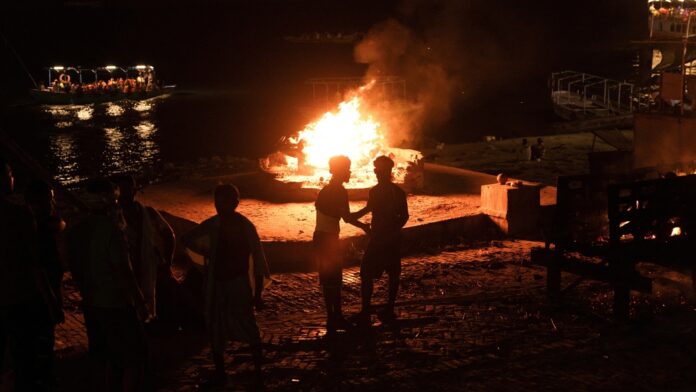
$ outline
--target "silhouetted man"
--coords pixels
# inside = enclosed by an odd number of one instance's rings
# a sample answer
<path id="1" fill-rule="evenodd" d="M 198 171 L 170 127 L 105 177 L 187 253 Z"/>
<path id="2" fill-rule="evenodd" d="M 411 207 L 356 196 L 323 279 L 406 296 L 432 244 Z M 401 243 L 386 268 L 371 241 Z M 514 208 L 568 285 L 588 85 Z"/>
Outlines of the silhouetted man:
<path id="1" fill-rule="evenodd" d="M 124 391 L 134 391 L 142 384 L 148 349 L 143 324 L 150 314 L 131 265 L 125 231 L 126 226 L 117 203 L 118 191 L 115 185 L 103 178 L 89 182 L 87 192 L 83 200 L 89 209 L 87 217 L 68 232 L 70 269 L 82 296 L 82 305 L 87 331 L 91 369 L 95 384 L 91 390 L 109 390 L 108 370 L 123 374 L 122 383 Z"/>
<path id="2" fill-rule="evenodd" d="M 60 217 L 56 209 L 54 192 L 52 187 L 44 181 L 33 181 L 25 191 L 25 199 L 27 204 L 34 216 L 37 230 L 37 257 L 38 265 L 45 273 L 52 292 L 55 297 L 58 320 L 63 320 L 62 305 L 62 283 L 64 271 L 64 267 L 58 247 L 58 237 L 67 225 Z M 43 327 L 37 341 L 38 356 L 36 365 L 42 375 L 51 376 L 53 372 L 54 358 L 54 323 L 48 322 Z"/>
<path id="3" fill-rule="evenodd" d="M 157 288 L 162 286 L 163 281 L 171 278 L 170 268 L 175 246 L 175 238 L 173 230 L 157 210 L 143 205 L 135 199 L 137 189 L 135 179 L 130 175 L 121 175 L 113 178 L 113 182 L 118 186 L 119 190 L 118 204 L 119 204 L 126 222 L 126 233 L 128 242 L 130 259 L 133 269 L 146 302 L 151 313 L 150 318 L 157 317 Z"/>
<path id="4" fill-rule="evenodd" d="M 392 169 L 394 165 L 393 160 L 385 156 L 380 156 L 374 160 L 374 171 L 378 180 L 378 184 L 370 190 L 367 206 L 352 215 L 351 219 L 358 219 L 368 213 L 372 213 L 370 240 L 364 255 L 360 270 L 361 282 L 362 309 L 358 319 L 362 325 L 370 325 L 371 299 L 373 291 L 373 280 L 379 278 L 385 271 L 389 277 L 389 290 L 387 307 L 381 310 L 378 315 L 383 322 L 389 322 L 395 319 L 394 307 L 398 291 L 401 268 L 400 246 L 401 240 L 401 230 L 408 220 L 408 209 L 405 192 L 392 182 Z"/>
<path id="5" fill-rule="evenodd" d="M 342 184 L 349 181 L 351 174 L 350 169 L 351 161 L 346 156 L 335 156 L 330 159 L 329 166 L 332 177 L 329 183 L 319 193 L 315 204 L 316 210 L 316 226 L 313 238 L 316 260 L 327 313 L 327 335 L 331 336 L 339 329 L 348 329 L 351 325 L 343 316 L 341 306 L 341 298 L 343 257 L 339 242 L 340 224 L 341 219 L 362 228 L 367 231 L 369 227 L 350 218 L 348 194 Z"/>
<path id="6" fill-rule="evenodd" d="M 4 344 L 7 343 L 13 360 L 15 373 L 15 390 L 20 391 L 46 390 L 50 388 L 49 369 L 40 365 L 39 358 L 42 352 L 39 347 L 43 342 L 43 338 L 52 333 L 53 325 L 62 320 L 62 311 L 53 293 L 46 277 L 46 271 L 37 263 L 36 250 L 36 231 L 33 217 L 28 209 L 10 201 L 9 198 L 14 189 L 14 179 L 10 165 L 5 160 L 0 160 L 0 357 L 4 355 Z"/>
<path id="7" fill-rule="evenodd" d="M 531 147 L 531 159 L 539 161 L 544 157 L 546 149 L 542 138 L 538 138 L 537 140 L 537 144 Z"/>
<path id="8" fill-rule="evenodd" d="M 269 280 L 270 275 L 259 237 L 255 227 L 248 219 L 236 211 L 239 201 L 239 192 L 234 185 L 220 185 L 215 190 L 214 198 L 217 215 L 206 220 L 181 237 L 181 241 L 184 246 L 205 257 L 207 269 L 207 278 L 205 288 L 205 321 L 211 341 L 212 353 L 216 372 L 211 384 L 215 386 L 224 386 L 227 380 L 224 362 L 224 349 L 230 340 L 245 342 L 251 346 L 258 381 L 260 381 L 262 356 L 260 335 L 253 308 L 262 308 L 262 291 Z"/>

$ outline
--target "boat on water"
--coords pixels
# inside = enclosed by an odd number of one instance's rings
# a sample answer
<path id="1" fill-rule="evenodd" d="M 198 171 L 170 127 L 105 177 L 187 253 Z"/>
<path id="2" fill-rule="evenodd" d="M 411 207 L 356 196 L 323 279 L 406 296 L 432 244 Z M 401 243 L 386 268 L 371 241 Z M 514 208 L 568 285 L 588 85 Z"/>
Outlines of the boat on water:
<path id="1" fill-rule="evenodd" d="M 143 100 L 170 94 L 175 89 L 173 85 L 163 86 L 156 80 L 154 67 L 150 65 L 138 65 L 130 67 L 123 67 L 112 65 L 102 67 L 90 68 L 55 66 L 48 68 L 48 85 L 41 84 L 37 88 L 30 90 L 30 95 L 37 103 L 52 105 L 69 105 L 111 102 L 123 100 Z"/>

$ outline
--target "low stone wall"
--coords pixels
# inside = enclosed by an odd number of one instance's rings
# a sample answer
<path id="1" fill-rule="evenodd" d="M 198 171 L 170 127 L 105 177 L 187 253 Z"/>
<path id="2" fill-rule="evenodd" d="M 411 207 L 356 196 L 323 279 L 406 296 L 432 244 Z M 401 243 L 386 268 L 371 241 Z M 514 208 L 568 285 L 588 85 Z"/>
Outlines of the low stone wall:
<path id="1" fill-rule="evenodd" d="M 487 215 L 481 214 L 471 215 L 414 226 L 403 229 L 402 254 L 406 255 L 418 253 L 430 248 L 469 241 L 493 239 L 501 238 L 502 234 Z M 313 254 L 312 241 L 263 241 L 263 246 L 272 273 L 289 272 L 308 272 L 316 270 Z M 368 240 L 366 235 L 344 238 L 342 242 L 345 254 L 345 262 L 347 266 L 358 264 Z M 178 236 L 195 226 L 195 222 L 162 211 L 165 218 L 169 221 Z M 177 249 L 177 259 L 185 258 L 182 249 Z"/>

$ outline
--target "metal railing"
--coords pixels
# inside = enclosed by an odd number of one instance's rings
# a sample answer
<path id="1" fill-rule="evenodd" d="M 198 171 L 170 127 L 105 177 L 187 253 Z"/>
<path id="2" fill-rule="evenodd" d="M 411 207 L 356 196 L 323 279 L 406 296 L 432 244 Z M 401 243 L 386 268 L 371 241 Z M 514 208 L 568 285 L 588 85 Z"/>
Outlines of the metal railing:
<path id="1" fill-rule="evenodd" d="M 551 74 L 550 86 L 552 98 L 555 104 L 579 107 L 583 113 L 589 111 L 600 111 L 605 110 L 617 114 L 632 113 L 634 101 L 633 97 L 634 89 L 633 84 L 575 71 L 562 71 Z"/>

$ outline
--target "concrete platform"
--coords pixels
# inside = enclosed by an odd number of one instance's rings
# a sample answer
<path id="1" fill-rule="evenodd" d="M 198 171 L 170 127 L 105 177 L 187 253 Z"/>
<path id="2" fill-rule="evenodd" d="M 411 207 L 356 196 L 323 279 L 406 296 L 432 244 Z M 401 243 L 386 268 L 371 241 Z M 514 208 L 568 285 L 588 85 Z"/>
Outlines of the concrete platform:
<path id="1" fill-rule="evenodd" d="M 403 232 L 405 253 L 428 246 L 436 246 L 455 241 L 497 236 L 497 230 L 486 215 L 479 213 L 479 195 L 460 194 L 444 196 L 411 195 L 408 200 L 411 218 Z M 302 271 L 314 271 L 312 256 L 312 238 L 315 222 L 315 209 L 313 203 L 275 203 L 251 199 L 243 199 L 238 210 L 254 222 L 263 241 L 266 254 L 273 272 Z M 202 195 L 187 195 L 175 191 L 176 184 L 163 184 L 149 189 L 139 200 L 162 211 L 179 235 L 215 213 L 211 198 L 208 194 Z M 342 222 L 341 235 L 348 265 L 357 262 L 368 239 L 362 231 Z M 365 202 L 351 202 L 351 210 L 356 210 L 364 206 Z"/>

